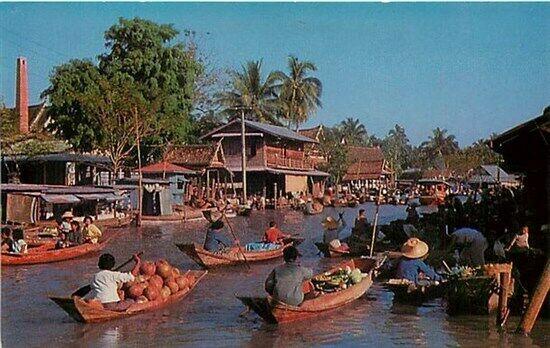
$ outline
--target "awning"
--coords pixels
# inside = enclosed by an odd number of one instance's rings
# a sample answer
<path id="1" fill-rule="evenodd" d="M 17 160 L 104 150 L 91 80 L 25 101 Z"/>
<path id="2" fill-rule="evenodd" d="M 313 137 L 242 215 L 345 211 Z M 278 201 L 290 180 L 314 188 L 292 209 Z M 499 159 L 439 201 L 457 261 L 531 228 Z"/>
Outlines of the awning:
<path id="1" fill-rule="evenodd" d="M 99 201 L 97 200 L 104 201 L 112 202 L 117 201 L 124 200 L 125 198 L 124 196 L 116 195 L 112 193 L 99 193 L 97 194 L 81 194 L 75 195 L 79 198 L 86 201 Z"/>
<path id="2" fill-rule="evenodd" d="M 330 176 L 330 174 L 317 170 L 306 171 L 302 171 L 283 169 L 266 168 L 266 171 L 273 174 L 286 174 L 290 175 L 307 176 L 319 176 L 326 177 Z"/>
<path id="3" fill-rule="evenodd" d="M 58 204 L 67 204 L 76 203 L 80 202 L 80 199 L 75 196 L 76 195 L 66 194 L 42 194 L 41 193 L 40 198 L 49 203 Z"/>

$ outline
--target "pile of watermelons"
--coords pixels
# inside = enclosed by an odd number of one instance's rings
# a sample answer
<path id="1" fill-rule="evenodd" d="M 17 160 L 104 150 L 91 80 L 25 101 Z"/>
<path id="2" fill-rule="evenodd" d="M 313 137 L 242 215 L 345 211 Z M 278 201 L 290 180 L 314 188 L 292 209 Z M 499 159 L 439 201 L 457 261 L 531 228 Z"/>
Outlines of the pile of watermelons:
<path id="1" fill-rule="evenodd" d="M 124 283 L 118 293 L 121 300 L 128 298 L 134 299 L 138 303 L 165 299 L 172 295 L 182 291 L 187 291 L 195 282 L 195 277 L 191 274 L 182 274 L 178 268 L 171 265 L 165 260 L 160 260 L 155 262 L 146 261 L 141 264 L 139 275 L 135 277 L 134 281 Z"/>

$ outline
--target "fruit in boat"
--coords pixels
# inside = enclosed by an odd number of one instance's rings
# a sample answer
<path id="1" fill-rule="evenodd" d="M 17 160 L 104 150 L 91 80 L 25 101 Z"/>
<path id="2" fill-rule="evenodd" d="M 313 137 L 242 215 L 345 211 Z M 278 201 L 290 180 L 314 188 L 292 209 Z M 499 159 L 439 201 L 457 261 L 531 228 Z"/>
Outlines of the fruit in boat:
<path id="1" fill-rule="evenodd" d="M 138 283 L 134 280 L 134 281 L 127 282 L 122 285 L 121 289 L 125 291 L 126 291 L 132 286 Z"/>
<path id="2" fill-rule="evenodd" d="M 172 275 L 172 268 L 169 264 L 165 263 L 161 263 L 163 264 L 158 265 L 156 271 L 156 273 L 160 276 L 165 279 L 171 277 Z"/>
<path id="3" fill-rule="evenodd" d="M 178 284 L 173 280 L 169 282 L 168 281 L 167 285 L 170 289 L 171 293 L 173 294 L 178 292 L 179 288 Z"/>
<path id="4" fill-rule="evenodd" d="M 135 299 L 136 299 L 142 295 L 144 290 L 144 286 L 141 284 L 135 284 L 130 287 L 127 292 L 128 297 Z"/>
<path id="5" fill-rule="evenodd" d="M 153 276 L 154 275 L 156 271 L 156 267 L 154 263 L 149 261 L 145 261 L 147 262 L 142 263 L 140 268 L 140 272 L 145 275 Z"/>
<path id="6" fill-rule="evenodd" d="M 151 277 L 149 280 L 149 286 L 153 286 L 157 288 L 159 290 L 161 289 L 164 283 L 163 278 L 156 274 L 152 276 Z"/>
<path id="7" fill-rule="evenodd" d="M 176 282 L 180 290 L 185 288 L 188 287 L 189 283 L 188 278 L 184 276 L 180 276 L 176 278 Z"/>
<path id="8" fill-rule="evenodd" d="M 169 287 L 164 285 L 160 291 L 160 293 L 161 297 L 166 298 L 170 296 L 171 295 L 171 291 Z"/>
<path id="9" fill-rule="evenodd" d="M 158 268 L 160 265 L 164 264 L 169 265 L 167 261 L 163 259 L 161 259 L 155 262 L 155 266 Z"/>
<path id="10" fill-rule="evenodd" d="M 356 268 L 357 269 L 353 269 L 353 270 L 351 273 L 350 278 L 353 284 L 356 284 L 361 282 L 362 280 L 362 275 L 360 270 Z"/>
<path id="11" fill-rule="evenodd" d="M 148 301 L 147 297 L 146 297 L 142 295 L 143 296 L 139 296 L 136 300 L 137 303 L 141 303 L 148 302 Z"/>
<path id="12" fill-rule="evenodd" d="M 154 286 L 149 286 L 144 290 L 143 294 L 148 300 L 153 301 L 158 298 L 158 297 L 160 294 L 160 289 Z"/>
<path id="13" fill-rule="evenodd" d="M 140 274 L 135 277 L 135 281 L 136 283 L 140 283 L 144 282 L 148 280 L 147 276 Z"/>
<path id="14" fill-rule="evenodd" d="M 180 270 L 176 267 L 172 267 L 172 275 L 175 279 L 176 278 L 181 274 Z"/>
<path id="15" fill-rule="evenodd" d="M 189 286 L 195 283 L 196 279 L 194 275 L 190 274 L 188 276 L 187 274 L 188 284 Z"/>

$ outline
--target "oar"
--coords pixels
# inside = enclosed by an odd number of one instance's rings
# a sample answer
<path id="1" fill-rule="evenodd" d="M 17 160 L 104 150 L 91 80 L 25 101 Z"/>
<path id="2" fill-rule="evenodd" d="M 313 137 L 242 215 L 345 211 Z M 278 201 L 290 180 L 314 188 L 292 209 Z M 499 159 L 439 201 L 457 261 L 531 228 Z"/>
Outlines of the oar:
<path id="1" fill-rule="evenodd" d="M 442 261 L 442 262 L 444 266 L 450 275 L 450 273 L 452 273 L 451 269 L 450 268 L 447 263 L 443 260 Z"/>
<path id="2" fill-rule="evenodd" d="M 229 220 L 225 214 L 225 209 L 222 213 L 222 217 L 225 217 L 225 219 L 232 235 L 235 241 L 237 241 L 237 244 L 239 252 L 242 254 L 243 258 L 248 269 L 251 269 L 245 254 L 239 241 L 238 240 L 234 231 L 231 224 L 230 224 Z"/>
<path id="3" fill-rule="evenodd" d="M 82 287 L 77 290 L 71 294 L 71 297 L 78 296 L 78 297 L 82 297 L 84 296 L 91 291 L 91 285 L 89 284 L 87 285 Z M 133 261 L 133 256 L 125 262 L 114 269 L 114 271 L 117 271 L 121 269 Z M 140 256 L 143 254 L 143 250 L 136 255 Z"/>
<path id="4" fill-rule="evenodd" d="M 380 198 L 381 190 L 379 189 L 378 201 L 377 204 L 375 214 L 374 222 L 373 227 L 371 244 L 370 249 L 370 257 L 372 257 L 373 256 L 375 240 L 376 236 L 376 230 L 378 221 L 380 204 Z"/>

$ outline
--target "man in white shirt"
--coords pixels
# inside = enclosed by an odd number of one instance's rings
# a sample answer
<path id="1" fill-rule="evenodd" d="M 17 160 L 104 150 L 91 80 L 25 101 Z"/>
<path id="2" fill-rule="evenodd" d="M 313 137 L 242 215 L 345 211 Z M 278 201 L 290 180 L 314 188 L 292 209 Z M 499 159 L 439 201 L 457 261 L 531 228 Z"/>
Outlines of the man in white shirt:
<path id="1" fill-rule="evenodd" d="M 134 277 L 138 275 L 141 262 L 140 258 L 137 254 L 133 255 L 135 263 L 134 267 L 130 273 L 125 273 L 110 270 L 115 266 L 115 257 L 107 253 L 101 255 L 98 262 L 98 267 L 101 271 L 94 275 L 91 285 L 92 290 L 87 297 L 89 299 L 99 300 L 106 309 L 116 311 L 125 311 L 134 301 L 130 299 L 121 301 L 117 291 L 119 283 L 123 283 L 133 281 Z"/>

